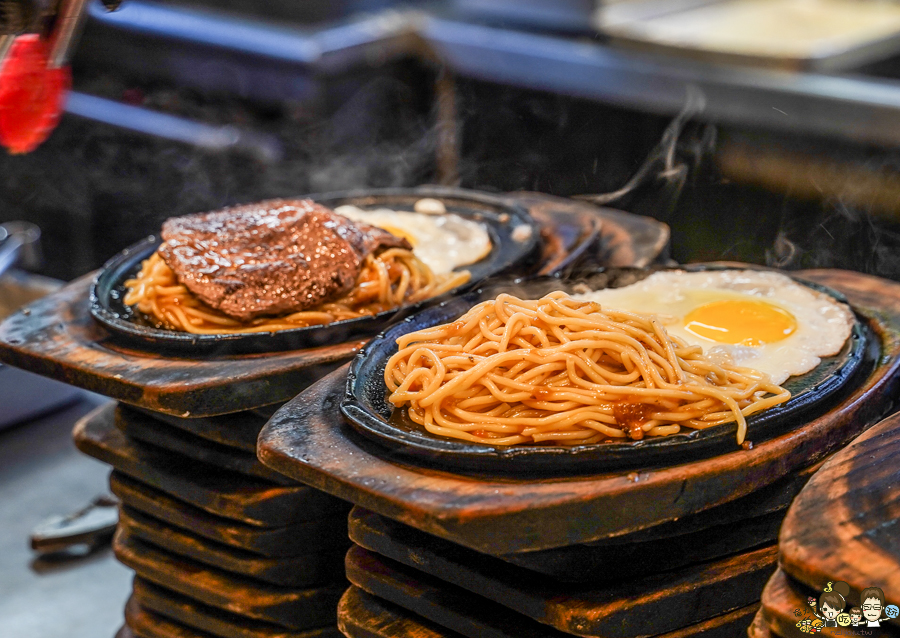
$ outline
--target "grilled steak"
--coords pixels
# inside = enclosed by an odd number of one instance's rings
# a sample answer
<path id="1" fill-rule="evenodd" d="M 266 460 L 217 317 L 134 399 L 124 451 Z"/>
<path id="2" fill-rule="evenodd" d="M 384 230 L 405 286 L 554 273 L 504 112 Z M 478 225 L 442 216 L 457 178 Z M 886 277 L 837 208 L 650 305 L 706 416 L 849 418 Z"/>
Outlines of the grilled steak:
<path id="1" fill-rule="evenodd" d="M 163 225 L 160 253 L 179 281 L 205 303 L 234 318 L 244 321 L 263 315 L 280 314 L 308 309 L 341 295 L 353 288 L 365 257 L 380 247 L 410 247 L 406 241 L 367 224 L 353 222 L 310 200 L 271 200 L 212 212 L 169 219 Z"/>

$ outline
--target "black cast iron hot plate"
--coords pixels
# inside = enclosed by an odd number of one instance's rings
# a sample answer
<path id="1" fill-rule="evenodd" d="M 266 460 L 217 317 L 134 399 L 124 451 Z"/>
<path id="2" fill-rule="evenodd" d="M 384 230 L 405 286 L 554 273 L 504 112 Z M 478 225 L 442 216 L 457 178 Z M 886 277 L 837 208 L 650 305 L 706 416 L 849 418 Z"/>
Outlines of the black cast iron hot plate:
<path id="1" fill-rule="evenodd" d="M 387 400 L 387 389 L 383 378 L 386 362 L 397 350 L 396 339 L 404 334 L 455 320 L 476 304 L 506 291 L 527 298 L 537 298 L 555 290 L 582 292 L 586 284 L 590 289 L 625 286 L 649 275 L 654 270 L 611 269 L 575 280 L 547 277 L 523 281 L 497 279 L 480 288 L 409 317 L 372 340 L 352 361 L 341 411 L 356 431 L 381 445 L 392 458 L 433 467 L 492 474 L 528 474 L 559 475 L 678 464 L 736 450 L 736 424 L 732 422 L 702 430 L 687 430 L 675 435 L 633 441 L 571 446 L 522 445 L 518 446 L 492 446 L 432 435 L 408 418 L 405 409 L 395 409 Z M 783 384 L 793 395 L 788 402 L 747 418 L 748 440 L 760 442 L 796 428 L 833 405 L 870 370 L 878 355 L 878 339 L 872 334 L 868 325 L 857 318 L 848 341 L 837 355 L 823 359 L 818 366 L 807 374 L 790 378 Z M 840 293 L 815 283 L 797 280 L 801 284 L 847 303 Z M 685 270 L 705 269 L 712 266 L 693 266 Z"/>
<path id="2" fill-rule="evenodd" d="M 426 187 L 414 189 L 392 189 L 360 191 L 309 196 L 329 208 L 347 204 L 365 208 L 383 207 L 412 212 L 415 202 L 423 198 L 441 199 L 449 212 L 483 223 L 491 236 L 492 248 L 489 254 L 477 263 L 463 267 L 471 272 L 471 279 L 467 284 L 439 297 L 370 316 L 340 321 L 325 325 L 262 333 L 198 335 L 158 328 L 123 302 L 125 291 L 124 282 L 138 273 L 142 261 L 154 253 L 161 240 L 150 237 L 128 248 L 108 261 L 92 286 L 90 303 L 92 316 L 107 328 L 114 337 L 138 348 L 180 355 L 258 353 L 298 349 L 338 343 L 373 335 L 390 323 L 477 285 L 488 278 L 521 266 L 531 266 L 529 262 L 538 256 L 540 229 L 525 209 L 513 199 L 454 188 Z"/>

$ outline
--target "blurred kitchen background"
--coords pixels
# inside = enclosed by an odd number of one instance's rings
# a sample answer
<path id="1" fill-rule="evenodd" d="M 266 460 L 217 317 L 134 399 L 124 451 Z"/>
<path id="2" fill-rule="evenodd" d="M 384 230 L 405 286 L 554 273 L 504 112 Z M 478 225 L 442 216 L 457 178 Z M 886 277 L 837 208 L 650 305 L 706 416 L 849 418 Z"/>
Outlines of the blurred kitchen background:
<path id="1" fill-rule="evenodd" d="M 117 11 L 108 12 L 100 2 L 88 2 L 88 17 L 73 59 L 74 89 L 60 125 L 44 145 L 29 155 L 0 154 L 0 221 L 29 220 L 43 229 L 44 262 L 36 270 L 64 281 L 90 271 L 128 244 L 156 231 L 164 218 L 258 199 L 361 187 L 441 183 L 494 191 L 533 190 L 562 195 L 615 192 L 639 172 L 632 191 L 613 200 L 616 207 L 662 219 L 673 227 L 673 256 L 677 261 L 738 260 L 791 268 L 829 265 L 900 278 L 900 152 L 900 4 L 870 0 L 466 0 L 396 2 L 389 0 L 125 0 Z"/>

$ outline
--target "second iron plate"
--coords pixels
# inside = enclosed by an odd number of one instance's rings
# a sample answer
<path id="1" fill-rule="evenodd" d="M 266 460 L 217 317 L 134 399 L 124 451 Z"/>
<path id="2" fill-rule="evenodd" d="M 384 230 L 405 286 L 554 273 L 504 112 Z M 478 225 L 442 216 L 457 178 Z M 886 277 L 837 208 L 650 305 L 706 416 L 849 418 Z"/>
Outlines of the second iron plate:
<path id="1" fill-rule="evenodd" d="M 430 299 L 372 315 L 325 324 L 271 332 L 246 333 L 194 334 L 155 327 L 123 302 L 126 291 L 124 283 L 138 272 L 142 261 L 154 253 L 160 242 L 157 237 L 149 237 L 125 250 L 107 262 L 91 289 L 91 312 L 94 318 L 106 327 L 114 338 L 146 350 L 184 355 L 261 353 L 299 349 L 344 342 L 373 335 L 390 323 L 440 300 Z M 538 257 L 540 229 L 524 208 L 511 199 L 461 189 L 428 187 L 413 189 L 385 189 L 310 196 L 314 200 L 329 207 L 350 204 L 365 208 L 383 207 L 412 211 L 416 201 L 423 198 L 439 199 L 446 205 L 447 211 L 484 224 L 491 236 L 492 250 L 480 261 L 465 267 L 471 274 L 470 282 L 441 298 L 472 287 L 487 278 L 520 266 Z"/>
<path id="2" fill-rule="evenodd" d="M 388 402 L 384 374 L 386 362 L 397 350 L 396 339 L 404 334 L 455 320 L 473 306 L 502 292 L 508 292 L 528 298 L 538 298 L 553 291 L 580 292 L 586 284 L 591 289 L 625 286 L 648 276 L 653 270 L 611 269 L 591 276 L 574 279 L 547 277 L 525 281 L 495 280 L 469 293 L 411 316 L 375 338 L 354 358 L 348 377 L 346 394 L 341 406 L 342 413 L 357 432 L 381 445 L 392 458 L 432 467 L 492 474 L 516 474 L 533 473 L 563 475 L 685 463 L 736 450 L 736 424 L 732 422 L 702 430 L 687 430 L 674 435 L 633 441 L 570 446 L 524 445 L 514 446 L 492 446 L 432 435 L 409 419 L 404 410 L 396 409 Z M 878 341 L 865 323 L 857 319 L 842 350 L 835 356 L 824 358 L 816 368 L 806 374 L 789 378 L 783 385 L 793 394 L 788 402 L 747 418 L 748 440 L 760 442 L 796 428 L 834 405 L 871 367 L 878 355 Z M 838 292 L 816 284 L 796 279 L 801 284 L 847 303 Z"/>

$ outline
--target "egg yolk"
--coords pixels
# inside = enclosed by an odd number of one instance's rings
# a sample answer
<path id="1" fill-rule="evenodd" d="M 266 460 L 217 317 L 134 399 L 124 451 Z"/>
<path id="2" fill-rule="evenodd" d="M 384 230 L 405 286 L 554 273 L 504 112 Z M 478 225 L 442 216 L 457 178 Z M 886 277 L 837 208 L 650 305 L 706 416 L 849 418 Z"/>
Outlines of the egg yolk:
<path id="1" fill-rule="evenodd" d="M 685 329 L 695 335 L 718 342 L 723 343 L 754 347 L 783 340 L 797 329 L 796 319 L 785 310 L 763 301 L 731 300 L 722 300 L 700 306 L 691 311 L 685 318 Z"/>
<path id="2" fill-rule="evenodd" d="M 416 247 L 416 242 L 415 237 L 411 234 L 394 226 L 389 225 L 385 224 L 381 224 L 379 227 L 397 237 L 402 238 L 407 240 L 412 247 Z"/>

